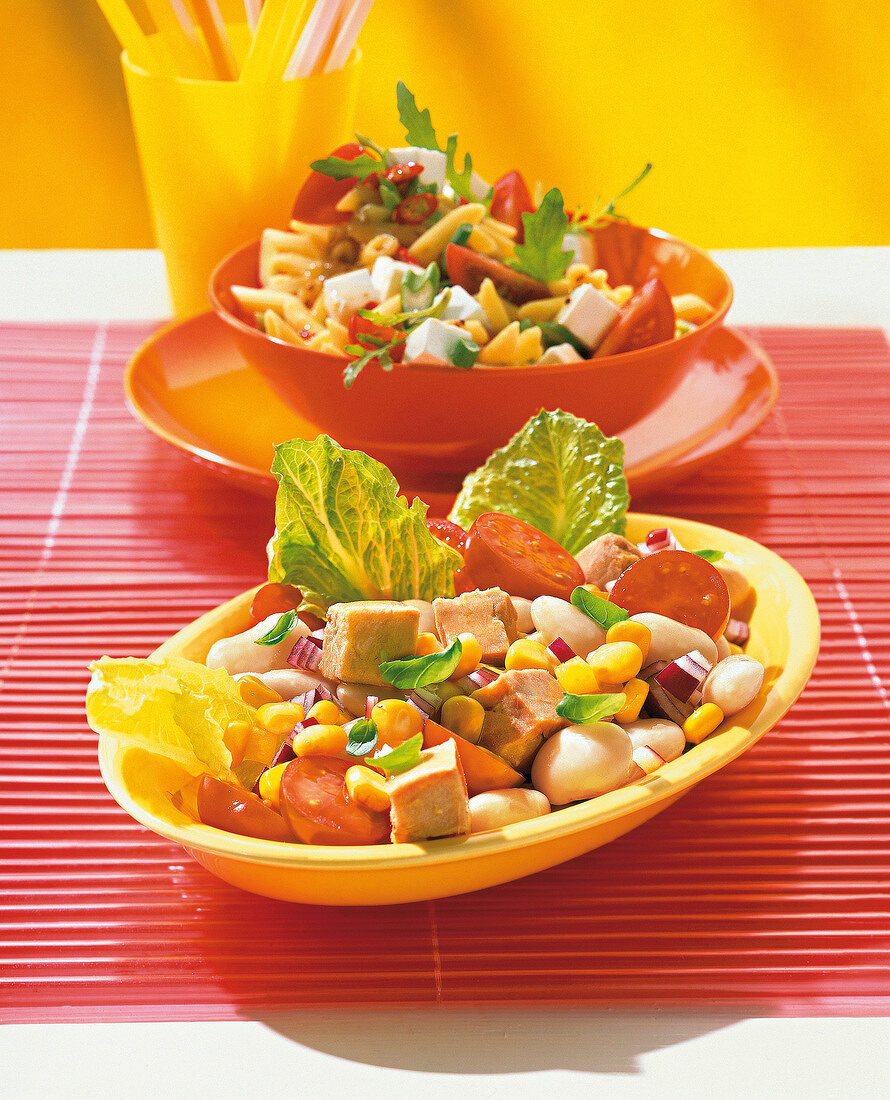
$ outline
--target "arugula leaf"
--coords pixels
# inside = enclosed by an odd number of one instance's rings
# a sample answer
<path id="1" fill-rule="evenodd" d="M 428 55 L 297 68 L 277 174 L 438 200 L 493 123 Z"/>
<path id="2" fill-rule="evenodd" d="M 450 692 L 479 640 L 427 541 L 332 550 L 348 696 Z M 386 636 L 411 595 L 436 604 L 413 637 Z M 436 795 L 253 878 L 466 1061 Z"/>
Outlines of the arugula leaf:
<path id="1" fill-rule="evenodd" d="M 629 614 L 626 610 L 579 586 L 574 589 L 570 598 L 571 603 L 605 630 L 616 624 L 629 618 Z"/>
<path id="2" fill-rule="evenodd" d="M 571 251 L 562 251 L 563 240 L 569 224 L 561 192 L 555 187 L 546 193 L 535 213 L 522 213 L 524 232 L 524 243 L 516 244 L 514 268 L 546 284 L 562 277 L 573 255 Z"/>
<path id="3" fill-rule="evenodd" d="M 298 617 L 296 608 L 282 614 L 272 628 L 265 634 L 256 640 L 256 644 L 267 646 L 274 646 L 284 640 L 293 628 Z"/>
<path id="4" fill-rule="evenodd" d="M 417 107 L 415 98 L 403 82 L 399 80 L 396 91 L 397 103 L 400 120 L 406 129 L 406 140 L 409 145 L 434 150 L 442 151 L 435 134 L 428 108 L 421 112 Z"/>
<path id="5" fill-rule="evenodd" d="M 606 438 L 597 427 L 562 410 L 537 413 L 504 447 L 494 452 L 483 466 L 467 476 L 449 517 L 465 529 L 483 512 L 500 511 L 524 520 L 560 543 L 573 555 L 604 532 L 623 533 L 629 496 L 623 469 L 623 444 L 619 438 Z"/>
<path id="6" fill-rule="evenodd" d="M 713 563 L 720 560 L 725 556 L 723 551 L 708 549 L 702 549 L 704 550 L 694 551 L 695 555 L 700 557 L 706 561 Z"/>
<path id="7" fill-rule="evenodd" d="M 456 195 L 465 199 L 469 202 L 477 201 L 473 195 L 472 186 L 473 169 L 471 155 L 465 152 L 463 171 L 459 173 L 455 161 L 458 134 L 453 134 L 448 137 L 446 145 L 446 178 Z"/>
<path id="8" fill-rule="evenodd" d="M 349 729 L 347 745 L 345 750 L 348 755 L 363 757 L 369 754 L 377 744 L 378 732 L 376 722 L 369 719 L 357 719 Z"/>
<path id="9" fill-rule="evenodd" d="M 449 647 L 441 652 L 415 657 L 409 657 L 383 662 L 379 665 L 380 674 L 387 683 L 404 690 L 420 688 L 432 684 L 441 683 L 450 677 L 458 665 L 462 651 L 462 643 L 456 637 Z"/>
<path id="10" fill-rule="evenodd" d="M 330 157 L 311 162 L 310 167 L 315 171 L 338 180 L 347 179 L 354 177 L 360 182 L 385 167 L 382 162 L 366 154 L 362 154 L 352 160 L 335 157 Z"/>
<path id="11" fill-rule="evenodd" d="M 420 763 L 423 743 L 423 734 L 419 733 L 387 752 L 382 752 L 369 758 L 368 762 L 390 774 L 396 774 L 406 771 Z"/>
<path id="12" fill-rule="evenodd" d="M 387 314 L 372 310 L 359 310 L 360 314 L 374 323 L 394 327 L 403 327 L 405 331 L 409 331 L 430 317 L 440 317 L 444 312 L 450 300 L 450 287 L 443 292 L 442 296 L 427 309 L 410 311 L 394 314 Z"/>
<path id="13" fill-rule="evenodd" d="M 344 369 L 343 376 L 344 388 L 350 389 L 361 371 L 372 361 L 377 361 L 382 370 L 393 370 L 394 362 L 390 354 L 395 348 L 404 343 L 404 338 L 400 336 L 388 342 L 363 334 L 363 338 L 375 345 L 368 349 L 358 345 L 346 345 L 345 350 L 346 354 L 355 356 Z"/>
<path id="14" fill-rule="evenodd" d="M 622 216 L 617 214 L 615 207 L 618 201 L 632 191 L 648 174 L 651 170 L 653 166 L 651 162 L 647 162 L 644 168 L 637 178 L 610 201 L 602 211 L 599 216 L 600 218 L 605 217 L 621 218 Z"/>
<path id="15" fill-rule="evenodd" d="M 279 483 L 276 499 L 276 528 L 269 545 L 269 577 L 272 582 L 299 582 L 305 598 L 318 598 L 327 604 L 360 600 L 417 598 L 428 600 L 453 593 L 452 573 L 463 563 L 459 553 L 433 537 L 426 525 L 427 506 L 415 498 L 410 507 L 400 492 L 397 481 L 385 466 L 359 451 L 348 451 L 323 434 L 312 441 L 296 438 L 277 446 L 272 471 Z"/>
<path id="16" fill-rule="evenodd" d="M 558 715 L 574 722 L 583 724 L 595 722 L 618 713 L 626 703 L 626 695 L 622 693 L 575 695 L 566 693 L 555 708 Z"/>
<path id="17" fill-rule="evenodd" d="M 381 161 L 385 163 L 387 154 L 387 150 L 383 147 L 379 146 L 368 137 L 360 133 L 356 132 L 356 141 L 363 147 L 371 150 L 378 155 Z"/>

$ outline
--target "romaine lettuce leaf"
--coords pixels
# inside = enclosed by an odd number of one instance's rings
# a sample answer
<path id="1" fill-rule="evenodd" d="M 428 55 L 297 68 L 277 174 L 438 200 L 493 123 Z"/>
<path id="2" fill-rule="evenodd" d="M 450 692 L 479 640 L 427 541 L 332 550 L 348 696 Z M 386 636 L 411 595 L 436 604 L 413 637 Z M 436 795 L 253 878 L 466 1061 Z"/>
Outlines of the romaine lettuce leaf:
<path id="1" fill-rule="evenodd" d="M 226 727 L 232 721 L 253 721 L 257 712 L 241 700 L 236 682 L 225 670 L 212 670 L 201 664 L 175 657 L 158 662 L 133 658 L 114 659 L 106 656 L 91 665 L 92 677 L 87 693 L 86 710 L 89 722 L 94 731 L 116 737 L 123 745 L 141 748 L 174 761 L 191 774 L 196 776 L 206 772 L 220 779 L 235 781 L 231 771 L 232 757 L 222 738 Z"/>
<path id="2" fill-rule="evenodd" d="M 629 494 L 623 470 L 623 444 L 620 439 L 605 437 L 598 427 L 561 410 L 537 413 L 505 446 L 492 454 L 484 465 L 466 477 L 449 518 L 467 529 L 481 513 L 496 511 L 520 518 L 554 539 L 573 555 L 604 532 L 624 533 Z"/>
<path id="3" fill-rule="evenodd" d="M 461 555 L 429 534 L 426 524 L 427 507 L 416 498 L 410 507 L 400 495 L 397 481 L 385 466 L 361 452 L 346 450 L 322 434 L 312 442 L 296 438 L 278 446 L 272 468 L 279 484 L 276 500 L 276 530 L 269 544 L 269 581 L 291 583 L 329 603 L 378 599 L 428 599 L 453 594 L 453 571 L 462 565 Z"/>

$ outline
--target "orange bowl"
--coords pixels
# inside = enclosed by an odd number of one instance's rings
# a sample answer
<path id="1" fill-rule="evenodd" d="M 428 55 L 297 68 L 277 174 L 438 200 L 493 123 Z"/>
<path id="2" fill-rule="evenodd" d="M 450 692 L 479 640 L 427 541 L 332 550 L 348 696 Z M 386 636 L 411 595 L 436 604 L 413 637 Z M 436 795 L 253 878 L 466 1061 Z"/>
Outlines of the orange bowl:
<path id="1" fill-rule="evenodd" d="M 710 304 L 715 312 L 705 324 L 681 337 L 631 352 L 561 365 L 500 366 L 478 365 L 467 371 L 431 363 L 408 363 L 387 372 L 372 367 L 364 370 L 349 391 L 341 380 L 346 357 L 297 347 L 262 333 L 231 292 L 231 285 L 258 286 L 259 240 L 229 254 L 212 273 L 209 294 L 214 310 L 231 329 L 240 352 L 294 411 L 346 447 L 361 449 L 387 465 L 399 478 L 462 474 L 478 466 L 541 409 L 563 409 L 595 423 L 608 435 L 615 435 L 656 408 L 679 381 L 710 332 L 721 323 L 732 301 L 732 286 L 726 273 L 703 252 L 660 231 L 614 222 L 594 231 L 599 265 L 607 271 L 611 285 L 631 284 L 636 287 L 657 275 L 672 295 L 694 292 Z"/>

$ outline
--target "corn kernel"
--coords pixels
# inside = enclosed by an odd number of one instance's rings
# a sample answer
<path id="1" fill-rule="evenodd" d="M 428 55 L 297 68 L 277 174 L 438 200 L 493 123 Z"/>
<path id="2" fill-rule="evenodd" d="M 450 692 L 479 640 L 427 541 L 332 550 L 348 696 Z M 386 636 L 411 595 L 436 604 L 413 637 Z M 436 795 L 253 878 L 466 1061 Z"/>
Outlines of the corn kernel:
<path id="1" fill-rule="evenodd" d="M 578 695 L 599 693 L 600 689 L 598 678 L 594 670 L 579 656 L 575 656 L 568 661 L 556 667 L 554 673 L 558 683 L 565 693 Z"/>
<path id="2" fill-rule="evenodd" d="M 384 745 L 394 748 L 422 731 L 423 725 L 423 718 L 419 711 L 409 703 L 401 699 L 385 699 L 378 702 L 372 709 L 371 718 L 376 723 L 378 734 L 378 749 Z"/>
<path id="3" fill-rule="evenodd" d="M 622 688 L 627 700 L 624 705 L 615 715 L 616 722 L 627 723 L 634 721 L 638 718 L 649 691 L 649 684 L 643 680 L 633 678 Z"/>
<path id="4" fill-rule="evenodd" d="M 289 733 L 304 717 L 304 710 L 300 704 L 289 702 L 267 703 L 260 706 L 257 712 L 256 720 L 258 725 L 271 733 L 282 734 Z"/>
<path id="5" fill-rule="evenodd" d="M 265 704 L 278 703 L 284 701 L 281 695 L 254 675 L 247 675 L 240 678 L 238 682 L 238 691 L 243 702 L 250 706 L 258 708 Z"/>
<path id="6" fill-rule="evenodd" d="M 699 744 L 720 725 L 724 718 L 724 714 L 720 707 L 713 703 L 705 703 L 692 712 L 683 724 L 683 730 L 687 740 L 694 744 Z"/>
<path id="7" fill-rule="evenodd" d="M 233 766 L 240 764 L 244 757 L 244 752 L 251 729 L 251 724 L 243 720 L 237 720 L 227 724 L 223 734 L 224 743 L 231 753 Z"/>
<path id="8" fill-rule="evenodd" d="M 606 633 L 606 643 L 612 643 L 622 641 L 627 641 L 636 644 L 641 651 L 643 662 L 646 658 L 651 644 L 651 630 L 644 624 L 629 619 L 613 624 Z"/>
<path id="9" fill-rule="evenodd" d="M 430 632 L 419 632 L 415 648 L 415 656 L 428 656 L 434 653 L 441 652 L 444 648 L 436 635 Z"/>
<path id="10" fill-rule="evenodd" d="M 281 779 L 288 762 L 284 762 L 268 769 L 260 776 L 258 787 L 260 797 L 271 802 L 275 809 L 280 809 L 280 791 Z"/>
<path id="11" fill-rule="evenodd" d="M 390 809 L 390 797 L 385 785 L 385 781 L 382 776 L 368 768 L 360 765 L 354 765 L 348 769 L 345 775 L 345 783 L 349 797 L 375 811 L 381 812 Z"/>
<path id="12" fill-rule="evenodd" d="M 588 663 L 600 680 L 615 683 L 625 683 L 636 676 L 642 667 L 643 654 L 638 645 L 628 640 L 602 644 L 597 650 L 588 655 Z"/>
<path id="13" fill-rule="evenodd" d="M 295 735 L 292 744 L 292 748 L 296 757 L 317 756 L 341 756 L 345 751 L 348 740 L 348 734 L 342 726 L 335 724 L 317 724 L 304 729 Z"/>
<path id="14" fill-rule="evenodd" d="M 556 666 L 557 660 L 542 642 L 525 638 L 521 638 L 511 644 L 506 652 L 505 665 L 506 670 L 519 669 L 544 669 L 550 671 Z"/>
<path id="15" fill-rule="evenodd" d="M 311 707 L 306 717 L 314 718 L 320 724 L 330 724 L 341 725 L 350 720 L 350 715 L 335 703 L 329 700 L 320 700 Z"/>
<path id="16" fill-rule="evenodd" d="M 459 695 L 447 700 L 442 707 L 440 717 L 441 724 L 454 733 L 465 739 L 477 744 L 481 736 L 485 710 L 478 701 L 467 696 Z"/>
<path id="17" fill-rule="evenodd" d="M 472 633 L 467 632 L 457 635 L 462 644 L 462 652 L 457 666 L 451 676 L 452 679 L 459 679 L 476 670 L 482 660 L 482 651 L 480 643 Z"/>

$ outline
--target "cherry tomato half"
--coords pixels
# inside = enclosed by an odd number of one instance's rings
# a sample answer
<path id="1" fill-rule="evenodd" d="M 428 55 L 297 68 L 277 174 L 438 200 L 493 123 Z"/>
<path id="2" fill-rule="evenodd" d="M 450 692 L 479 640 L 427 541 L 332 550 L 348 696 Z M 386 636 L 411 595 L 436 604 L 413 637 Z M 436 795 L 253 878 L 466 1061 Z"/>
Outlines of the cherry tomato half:
<path id="1" fill-rule="evenodd" d="M 490 278 L 501 295 L 517 305 L 536 299 L 548 297 L 549 293 L 548 286 L 507 266 L 494 258 L 484 256 L 468 248 L 451 243 L 446 246 L 445 263 L 449 279 L 453 285 L 458 285 L 471 294 L 477 293 L 484 279 Z"/>
<path id="2" fill-rule="evenodd" d="M 653 612 L 702 630 L 715 640 L 724 632 L 730 616 L 730 597 L 726 584 L 718 570 L 711 564 L 695 554 L 681 550 L 664 550 L 639 559 L 620 575 L 610 593 L 610 601 L 633 615 L 645 612 Z"/>
<path id="3" fill-rule="evenodd" d="M 425 522 L 429 530 L 435 537 L 463 554 L 466 544 L 467 534 L 465 530 L 455 523 L 445 518 L 428 517 Z"/>
<path id="4" fill-rule="evenodd" d="M 260 839 L 293 842 L 294 835 L 283 817 L 252 792 L 205 774 L 202 778 L 198 788 L 197 805 L 200 820 L 207 825 L 241 835 Z"/>
<path id="5" fill-rule="evenodd" d="M 269 583 L 261 587 L 254 596 L 250 608 L 250 616 L 257 623 L 275 613 L 282 614 L 299 607 L 302 601 L 302 594 L 299 588 L 289 584 L 275 583 Z"/>
<path id="6" fill-rule="evenodd" d="M 422 174 L 424 165 L 414 162 L 395 164 L 384 173 L 384 178 L 395 185 L 401 190 L 403 186 L 407 186 L 410 181 L 418 177 Z"/>
<path id="7" fill-rule="evenodd" d="M 534 212 L 535 207 L 526 183 L 520 173 L 516 170 L 507 173 L 495 182 L 490 210 L 491 217 L 513 227 L 518 231 L 515 240 L 519 243 L 524 242 L 524 228 L 521 214 Z"/>
<path id="8" fill-rule="evenodd" d="M 399 343 L 389 351 L 390 359 L 394 362 L 400 362 L 404 353 L 404 347 L 405 333 L 393 327 L 378 324 L 356 312 L 348 320 L 348 335 L 350 343 L 357 344 L 367 350 L 380 345 L 377 341 L 388 343 L 399 338 Z M 369 336 L 374 339 L 368 341 Z"/>
<path id="9" fill-rule="evenodd" d="M 419 192 L 404 198 L 395 208 L 392 219 L 398 224 L 419 225 L 432 215 L 437 208 L 438 204 L 435 196 L 427 192 Z"/>
<path id="10" fill-rule="evenodd" d="M 466 569 L 480 588 L 499 587 L 510 594 L 533 599 L 541 595 L 554 595 L 568 600 L 573 589 L 584 582 L 584 572 L 572 555 L 552 539 L 522 520 L 496 512 L 478 516 L 468 532 L 465 554 Z"/>
<path id="11" fill-rule="evenodd" d="M 594 353 L 594 357 L 616 354 L 650 346 L 673 338 L 675 329 L 675 314 L 670 295 L 660 279 L 654 277 L 641 286 L 624 305 L 617 320 Z"/>
<path id="12" fill-rule="evenodd" d="M 311 169 L 296 198 L 292 210 L 292 217 L 300 221 L 318 224 L 337 224 L 349 221 L 352 216 L 349 212 L 341 212 L 336 209 L 337 203 L 358 183 L 357 176 L 340 181 Z M 349 160 L 353 160 L 365 151 L 362 146 L 355 143 L 347 143 L 333 150 L 330 156 Z"/>
<path id="13" fill-rule="evenodd" d="M 349 798 L 345 783 L 345 774 L 354 762 L 332 757 L 315 756 L 298 758 L 290 762 L 282 775 L 280 793 L 282 813 L 299 841 L 309 844 L 344 845 L 363 845 L 387 842 L 390 832 L 390 820 L 388 812 L 373 811 Z"/>

